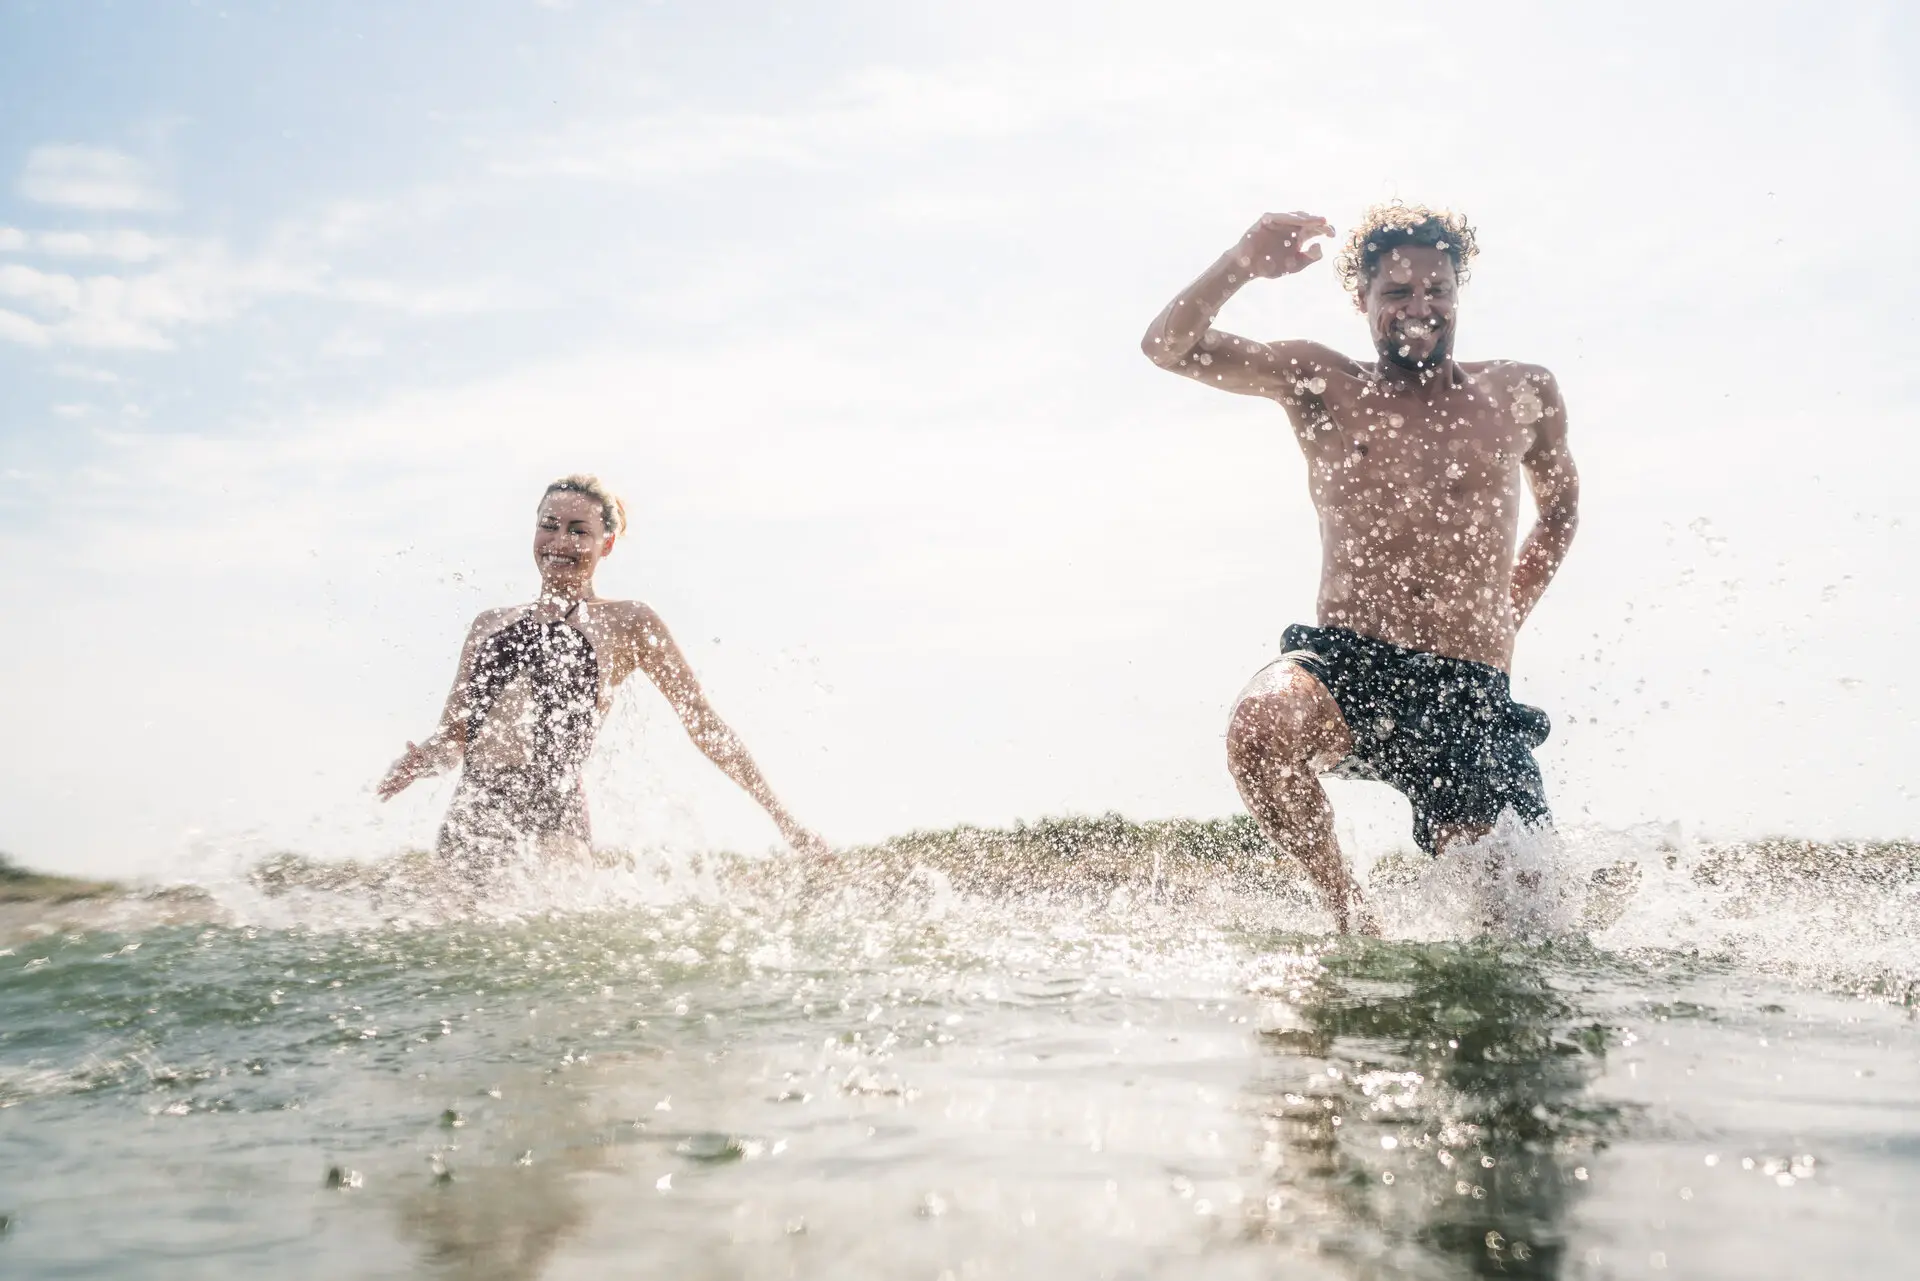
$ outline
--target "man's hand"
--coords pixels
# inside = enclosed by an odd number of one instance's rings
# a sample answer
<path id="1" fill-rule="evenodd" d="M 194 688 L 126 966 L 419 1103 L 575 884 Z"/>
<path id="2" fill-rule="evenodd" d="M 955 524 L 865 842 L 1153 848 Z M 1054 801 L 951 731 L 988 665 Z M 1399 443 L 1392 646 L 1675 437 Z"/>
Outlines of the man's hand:
<path id="1" fill-rule="evenodd" d="M 392 765 L 386 775 L 376 787 L 376 794 L 381 801 L 390 800 L 420 778 L 434 773 L 436 763 L 431 752 L 409 741 L 405 753 Z"/>
<path id="2" fill-rule="evenodd" d="M 1321 259 L 1324 246 L 1309 242 L 1334 231 L 1326 219 L 1300 212 L 1266 214 L 1160 313 L 1142 339 L 1142 350 L 1156 365 L 1223 391 L 1274 399 L 1286 406 L 1299 431 L 1304 421 L 1317 428 L 1319 419 L 1302 411 L 1295 391 L 1310 378 L 1335 371 L 1358 374 L 1358 366 L 1323 346 L 1301 340 L 1264 343 L 1214 329 L 1214 319 L 1233 296 L 1253 280 L 1295 274 Z"/>
<path id="3" fill-rule="evenodd" d="M 1332 236 L 1334 229 L 1324 218 L 1295 211 L 1290 213 L 1267 213 L 1243 235 L 1233 254 L 1239 265 L 1252 277 L 1274 278 L 1298 272 L 1322 258 L 1322 245 L 1306 243 L 1319 236 Z"/>

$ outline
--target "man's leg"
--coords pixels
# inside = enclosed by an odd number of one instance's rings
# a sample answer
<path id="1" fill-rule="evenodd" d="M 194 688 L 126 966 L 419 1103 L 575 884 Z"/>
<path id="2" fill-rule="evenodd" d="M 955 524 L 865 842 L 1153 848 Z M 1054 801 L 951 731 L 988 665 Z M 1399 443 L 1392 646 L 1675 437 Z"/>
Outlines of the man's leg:
<path id="1" fill-rule="evenodd" d="M 1350 913 L 1357 912 L 1362 932 L 1376 932 L 1334 838 L 1332 808 L 1317 775 L 1350 754 L 1352 738 L 1337 705 L 1320 680 L 1295 663 L 1281 659 L 1261 671 L 1243 693 L 1230 721 L 1227 737 L 1228 762 L 1240 794 L 1267 837 L 1279 850 L 1298 859 L 1319 890 L 1341 933 L 1350 929 Z"/>

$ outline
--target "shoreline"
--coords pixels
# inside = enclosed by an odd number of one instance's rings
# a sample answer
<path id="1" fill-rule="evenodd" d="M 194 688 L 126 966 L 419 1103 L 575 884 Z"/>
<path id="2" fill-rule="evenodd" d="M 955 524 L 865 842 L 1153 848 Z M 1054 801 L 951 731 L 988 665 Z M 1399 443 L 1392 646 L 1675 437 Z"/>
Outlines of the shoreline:
<path id="1" fill-rule="evenodd" d="M 4 853 L 0 853 L 0 905 L 31 903 L 56 904 L 103 897 L 124 892 L 125 887 L 115 882 L 90 880 L 34 871 L 21 866 Z"/>
<path id="2" fill-rule="evenodd" d="M 1135 821 L 1113 813 L 1036 820 L 1001 828 L 968 825 L 910 832 L 837 852 L 839 876 L 868 883 L 925 868 L 937 872 L 962 893 L 992 898 L 1028 893 L 1106 896 L 1122 891 L 1186 900 L 1220 888 L 1312 900 L 1311 892 L 1298 866 L 1274 853 L 1248 817 Z M 226 923 L 231 913 L 208 890 L 193 884 L 143 885 L 38 872 L 0 853 L 0 948 L 60 933 L 133 932 L 172 925 Z M 1724 889 L 1744 880 L 1744 894 L 1767 896 L 1824 882 L 1837 892 L 1847 884 L 1882 886 L 1920 881 L 1920 841 L 1830 841 L 1774 837 L 1746 841 L 1705 843 L 1691 847 L 1691 880 Z M 341 894 L 363 898 L 375 908 L 418 902 L 445 886 L 437 860 L 424 851 L 408 851 L 377 862 L 330 860 L 288 852 L 263 856 L 246 874 L 250 889 L 270 899 L 299 894 Z M 784 860 L 717 851 L 690 856 L 690 865 L 764 889 L 785 881 L 799 867 Z M 1374 862 L 1368 879 L 1378 888 L 1415 873 L 1417 859 L 1394 853 Z M 630 851 L 600 850 L 595 859 L 604 868 L 642 869 L 652 860 Z M 1669 851 L 1669 867 L 1681 851 Z"/>

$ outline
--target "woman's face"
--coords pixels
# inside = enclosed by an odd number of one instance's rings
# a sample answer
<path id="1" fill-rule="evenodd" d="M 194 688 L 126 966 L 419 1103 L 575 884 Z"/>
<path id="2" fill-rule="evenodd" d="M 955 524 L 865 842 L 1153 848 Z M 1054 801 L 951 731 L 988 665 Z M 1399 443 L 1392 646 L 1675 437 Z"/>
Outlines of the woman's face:
<path id="1" fill-rule="evenodd" d="M 533 552 L 545 586 L 562 588 L 589 585 L 598 562 L 612 551 L 614 540 L 605 528 L 601 505 L 587 495 L 566 491 L 546 494 L 538 507 Z"/>

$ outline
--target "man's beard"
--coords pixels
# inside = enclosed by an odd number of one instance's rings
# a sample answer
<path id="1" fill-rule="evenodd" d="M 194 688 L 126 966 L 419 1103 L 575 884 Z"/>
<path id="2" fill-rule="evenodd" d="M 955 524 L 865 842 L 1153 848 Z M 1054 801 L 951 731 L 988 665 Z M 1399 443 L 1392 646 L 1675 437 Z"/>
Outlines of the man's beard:
<path id="1" fill-rule="evenodd" d="M 1452 335 L 1451 327 L 1447 326 L 1438 331 L 1431 351 L 1421 358 L 1403 352 L 1404 343 L 1389 339 L 1377 344 L 1377 350 L 1383 359 L 1406 371 L 1417 373 L 1430 371 L 1443 366 L 1450 356 Z"/>

